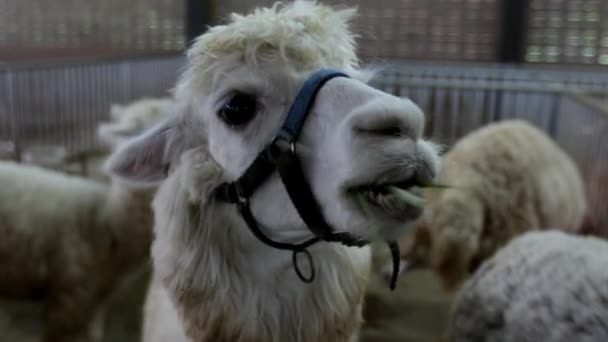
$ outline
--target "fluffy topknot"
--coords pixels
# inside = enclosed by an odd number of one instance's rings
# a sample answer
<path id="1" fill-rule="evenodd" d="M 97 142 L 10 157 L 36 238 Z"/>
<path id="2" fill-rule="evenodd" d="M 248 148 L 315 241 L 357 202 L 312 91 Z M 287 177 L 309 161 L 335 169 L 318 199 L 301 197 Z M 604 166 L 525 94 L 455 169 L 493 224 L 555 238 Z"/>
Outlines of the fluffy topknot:
<path id="1" fill-rule="evenodd" d="M 336 9 L 311 1 L 297 0 L 288 4 L 276 3 L 270 8 L 257 8 L 247 15 L 232 14 L 227 24 L 212 27 L 204 34 L 197 38 L 188 53 L 188 69 L 185 74 L 200 75 L 209 71 L 218 63 L 229 58 L 235 58 L 247 64 L 256 66 L 265 62 L 282 62 L 297 72 L 308 71 L 324 66 L 330 66 L 347 70 L 358 70 L 359 64 L 355 51 L 355 35 L 351 33 L 349 25 L 356 13 L 356 8 Z"/>

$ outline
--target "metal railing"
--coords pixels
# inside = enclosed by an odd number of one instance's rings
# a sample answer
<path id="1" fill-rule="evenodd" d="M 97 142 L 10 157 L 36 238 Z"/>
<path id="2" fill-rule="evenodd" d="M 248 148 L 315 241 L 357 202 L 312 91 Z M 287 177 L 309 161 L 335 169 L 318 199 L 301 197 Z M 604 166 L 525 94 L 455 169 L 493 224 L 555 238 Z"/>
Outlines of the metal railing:
<path id="1" fill-rule="evenodd" d="M 499 63 L 435 62 L 392 60 L 387 60 L 381 63 L 385 66 L 382 77 L 400 78 L 406 81 L 415 80 L 446 82 L 462 82 L 466 81 L 477 82 L 490 82 L 484 86 L 515 87 L 532 87 L 536 89 L 543 89 L 566 90 L 589 93 L 608 94 L 608 74 L 605 67 L 589 66 L 570 67 L 566 66 L 521 64 L 516 65 Z"/>
<path id="2" fill-rule="evenodd" d="M 79 153 L 84 150 L 90 150 L 99 147 L 95 132 L 98 122 L 108 119 L 110 104 L 115 103 L 125 103 L 138 98 L 145 97 L 168 96 L 177 78 L 179 69 L 183 63 L 183 56 L 170 55 L 150 58 L 86 60 L 25 64 L 6 64 L 0 66 L 0 140 L 11 140 L 15 148 L 18 159 L 23 149 L 33 145 L 62 145 L 71 153 Z"/>
<path id="3" fill-rule="evenodd" d="M 456 140 L 469 132 L 490 122 L 511 118 L 521 118 L 529 121 L 550 134 L 578 164 L 587 183 L 592 208 L 598 212 L 608 206 L 608 192 L 603 184 L 608 184 L 608 111 L 606 102 L 608 91 L 608 75 L 587 70 L 557 70 L 549 68 L 520 67 L 491 64 L 441 64 L 402 61 L 390 63 L 373 81 L 371 85 L 393 94 L 411 98 L 427 115 L 427 136 L 449 147 Z M 11 141 L 18 152 L 32 146 L 56 145 L 66 147 L 69 160 L 100 148 L 95 132 L 99 122 L 108 119 L 110 103 L 125 103 L 137 98 L 168 95 L 168 91 L 173 85 L 184 62 L 182 55 L 123 60 L 118 59 L 23 65 L 1 66 L 0 72 L 0 141 Z M 608 226 L 608 216 L 601 221 Z"/>

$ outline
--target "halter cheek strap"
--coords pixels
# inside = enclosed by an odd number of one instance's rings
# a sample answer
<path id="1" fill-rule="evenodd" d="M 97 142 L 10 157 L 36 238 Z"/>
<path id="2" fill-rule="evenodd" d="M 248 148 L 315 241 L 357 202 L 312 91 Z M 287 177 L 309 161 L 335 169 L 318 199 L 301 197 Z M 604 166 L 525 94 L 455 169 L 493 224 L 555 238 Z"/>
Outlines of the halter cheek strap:
<path id="1" fill-rule="evenodd" d="M 253 234 L 262 242 L 274 248 L 293 251 L 293 262 L 297 275 L 305 282 L 313 282 L 315 273 L 312 258 L 307 248 L 320 241 L 333 242 L 338 242 L 348 246 L 361 246 L 368 245 L 368 241 L 357 239 L 347 233 L 336 233 L 326 221 L 304 174 L 301 163 L 296 154 L 296 143 L 305 121 L 314 103 L 315 98 L 322 86 L 328 81 L 337 77 L 349 77 L 342 72 L 330 69 L 322 69 L 313 74 L 304 84 L 294 100 L 289 110 L 285 121 L 277 135 L 273 140 L 257 157 L 240 178 L 233 182 L 221 184 L 215 191 L 216 198 L 229 203 L 236 204 L 242 217 Z M 299 215 L 315 237 L 303 242 L 295 244 L 275 241 L 266 236 L 251 211 L 249 203 L 249 198 L 261 184 L 263 184 L 274 171 L 277 171 L 293 204 Z M 306 254 L 312 273 L 307 277 L 302 274 L 298 265 L 298 253 Z M 394 264 L 394 270 L 398 271 L 399 267 L 398 251 L 396 243 L 390 243 Z M 394 289 L 397 273 L 394 272 L 390 288 Z"/>
<path id="2" fill-rule="evenodd" d="M 284 123 L 275 138 L 258 156 L 239 179 L 231 183 L 225 183 L 216 188 L 216 196 L 221 200 L 238 205 L 240 213 L 255 236 L 267 245 L 275 248 L 296 251 L 302 250 L 321 240 L 336 242 L 342 242 L 349 245 L 364 245 L 368 242 L 355 240 L 347 234 L 333 234 L 332 229 L 323 217 L 319 206 L 303 173 L 300 161 L 296 154 L 296 141 L 303 127 L 305 120 L 313 105 L 317 94 L 324 84 L 335 77 L 349 77 L 342 72 L 331 69 L 321 69 L 315 73 L 305 82 L 291 105 Z M 249 198 L 261 184 L 263 184 L 274 171 L 277 170 L 291 200 L 303 221 L 316 237 L 298 244 L 294 244 L 274 241 L 266 236 L 253 216 L 249 206 Z"/>
<path id="3" fill-rule="evenodd" d="M 350 78 L 349 76 L 339 71 L 331 69 L 321 69 L 312 75 L 303 85 L 290 107 L 285 121 L 278 134 L 279 137 L 289 143 L 292 143 L 296 141 L 302 129 L 306 118 L 312 108 L 316 96 L 325 83 L 334 78 L 341 77 Z"/>

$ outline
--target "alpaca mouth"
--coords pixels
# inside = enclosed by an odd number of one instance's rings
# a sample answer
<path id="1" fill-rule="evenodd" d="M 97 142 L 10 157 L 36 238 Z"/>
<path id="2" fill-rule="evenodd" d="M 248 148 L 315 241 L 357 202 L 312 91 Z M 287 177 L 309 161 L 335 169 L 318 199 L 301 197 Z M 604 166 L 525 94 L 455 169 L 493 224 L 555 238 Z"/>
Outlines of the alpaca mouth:
<path id="1" fill-rule="evenodd" d="M 422 188 L 424 186 L 413 178 L 404 181 L 392 182 L 376 183 L 360 185 L 350 188 L 359 207 L 366 214 L 370 214 L 370 212 L 376 216 L 385 216 L 400 222 L 408 221 L 416 219 L 422 214 L 424 203 L 422 196 Z"/>

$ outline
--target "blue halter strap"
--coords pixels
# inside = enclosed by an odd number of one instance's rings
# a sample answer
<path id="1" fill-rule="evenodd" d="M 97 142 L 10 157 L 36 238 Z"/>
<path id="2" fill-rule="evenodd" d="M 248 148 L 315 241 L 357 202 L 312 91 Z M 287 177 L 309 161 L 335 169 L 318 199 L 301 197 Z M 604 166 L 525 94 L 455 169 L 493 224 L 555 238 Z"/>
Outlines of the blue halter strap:
<path id="1" fill-rule="evenodd" d="M 253 193 L 277 168 L 277 162 L 281 154 L 294 150 L 296 141 L 300 133 L 318 92 L 326 82 L 336 77 L 349 77 L 341 71 L 325 68 L 314 73 L 304 83 L 291 105 L 286 118 L 278 133 L 269 145 L 262 150 L 257 157 L 241 176 L 234 182 L 221 184 L 215 191 L 216 197 L 229 203 L 237 203 L 246 201 Z M 292 249 L 288 243 L 283 249 Z"/>
<path id="2" fill-rule="evenodd" d="M 289 110 L 285 121 L 279 132 L 278 137 L 290 143 L 296 141 L 300 133 L 306 119 L 313 105 L 317 94 L 324 84 L 331 79 L 338 77 L 344 77 L 348 78 L 349 76 L 340 71 L 332 69 L 321 69 L 313 74 L 303 85 L 293 102 Z"/>

